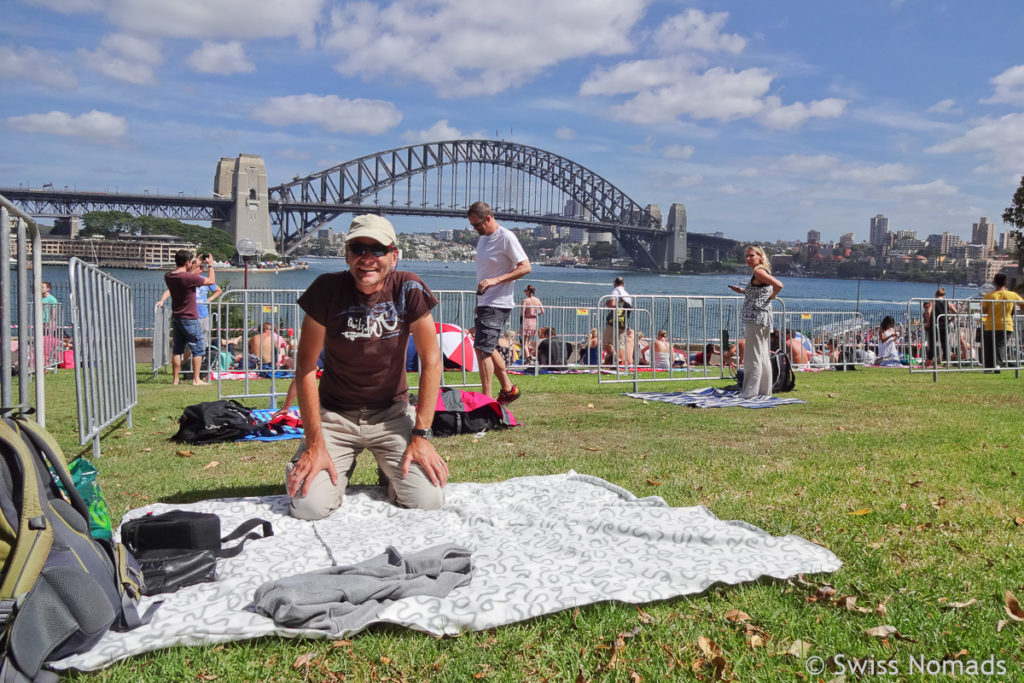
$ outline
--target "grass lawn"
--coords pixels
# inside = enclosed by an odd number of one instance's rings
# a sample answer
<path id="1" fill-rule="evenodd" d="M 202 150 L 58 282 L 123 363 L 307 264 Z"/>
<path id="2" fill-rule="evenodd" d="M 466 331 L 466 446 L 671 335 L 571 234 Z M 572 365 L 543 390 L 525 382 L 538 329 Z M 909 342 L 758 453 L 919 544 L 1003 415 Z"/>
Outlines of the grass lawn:
<path id="1" fill-rule="evenodd" d="M 850 372 L 798 373 L 796 396 L 810 403 L 767 410 L 720 409 L 697 410 L 621 397 L 632 385 L 599 385 L 594 375 L 517 377 L 525 396 L 512 407 L 524 426 L 480 439 L 464 436 L 438 441 L 438 450 L 449 458 L 453 481 L 496 481 L 517 476 L 577 471 L 602 477 L 641 496 L 658 494 L 673 506 L 704 505 L 722 519 L 742 519 L 775 535 L 794 533 L 830 548 L 845 564 L 838 572 L 789 582 L 766 580 L 644 606 L 602 603 L 490 631 L 440 638 L 384 625 L 345 641 L 263 639 L 218 646 L 179 648 L 137 657 L 88 676 L 113 681 L 471 680 L 642 681 L 658 680 L 829 681 L 852 667 L 889 673 L 889 680 L 935 680 L 934 672 L 968 671 L 989 661 L 1006 672 L 993 680 L 1024 680 L 1024 623 L 1012 621 L 1003 607 L 1006 590 L 1024 600 L 1024 501 L 1024 383 L 1009 373 L 930 376 L 883 368 Z M 232 444 L 184 448 L 168 441 L 186 404 L 216 399 L 216 388 L 171 387 L 168 377 L 141 373 L 133 427 L 116 426 L 104 436 L 99 478 L 116 522 L 128 510 L 153 502 L 186 502 L 215 497 L 281 493 L 284 464 L 298 442 Z M 92 451 L 77 444 L 73 375 L 65 371 L 47 377 L 48 425 L 70 455 Z M 376 482 L 371 456 L 363 455 L 353 484 Z M 674 390 L 703 384 L 645 384 L 641 390 Z M 865 633 L 882 625 L 897 629 L 884 638 Z M 817 664 L 820 656 L 833 670 L 806 672 Z"/>

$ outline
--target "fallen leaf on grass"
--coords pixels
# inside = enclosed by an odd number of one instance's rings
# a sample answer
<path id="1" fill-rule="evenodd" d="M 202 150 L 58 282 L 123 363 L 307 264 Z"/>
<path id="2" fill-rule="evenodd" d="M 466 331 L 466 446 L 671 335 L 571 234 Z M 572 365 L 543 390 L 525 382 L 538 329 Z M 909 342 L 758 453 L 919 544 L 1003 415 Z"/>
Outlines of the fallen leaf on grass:
<path id="1" fill-rule="evenodd" d="M 725 680 L 724 676 L 727 663 L 720 647 L 705 636 L 698 637 L 698 646 L 703 654 L 703 658 L 698 658 L 694 663 L 694 669 L 699 670 L 703 668 L 705 663 L 710 665 L 713 669 L 713 676 L 712 680 Z"/>
<path id="2" fill-rule="evenodd" d="M 1017 526 L 1024 526 L 1024 516 L 1016 516 L 1014 519 L 1014 524 Z"/>
<path id="3" fill-rule="evenodd" d="M 786 654 L 788 654 L 801 659 L 806 659 L 813 648 L 811 644 L 801 640 L 796 640 L 791 645 Z"/>
<path id="4" fill-rule="evenodd" d="M 872 512 L 872 509 L 865 508 L 854 511 L 847 512 L 848 514 L 856 516 L 861 516 L 869 514 Z"/>
<path id="5" fill-rule="evenodd" d="M 965 602 L 950 602 L 946 603 L 943 607 L 947 609 L 961 609 L 969 607 L 977 603 L 977 599 L 973 598 Z"/>
<path id="6" fill-rule="evenodd" d="M 592 403 L 588 403 L 587 406 L 587 408 L 594 408 L 594 404 Z"/>
<path id="7" fill-rule="evenodd" d="M 640 675 L 635 671 L 630 671 L 630 679 L 631 683 L 642 683 L 642 679 Z"/>
<path id="8" fill-rule="evenodd" d="M 647 484 L 651 486 L 659 486 L 663 483 L 662 482 L 654 479 L 647 479 Z"/>
<path id="9" fill-rule="evenodd" d="M 198 674 L 197 676 L 198 680 L 209 681 L 217 680 L 218 676 L 214 674 Z"/>
<path id="10" fill-rule="evenodd" d="M 203 467 L 204 470 L 208 470 L 216 467 L 221 463 L 218 461 L 210 461 L 208 464 Z"/>
<path id="11" fill-rule="evenodd" d="M 757 634 L 753 634 L 749 639 L 748 644 L 751 649 L 755 649 L 764 647 L 764 641 L 763 637 Z"/>
<path id="12" fill-rule="evenodd" d="M 293 669 L 298 669 L 303 667 L 307 667 L 311 664 L 314 657 L 316 653 L 309 653 L 298 656 L 294 661 L 293 664 Z"/>
<path id="13" fill-rule="evenodd" d="M 915 488 L 920 486 L 924 483 L 923 480 L 916 480 L 908 483 L 909 487 Z"/>
<path id="14" fill-rule="evenodd" d="M 177 452 L 176 450 L 176 455 L 181 457 L 185 457 L 187 458 L 192 457 L 193 453 L 191 451 L 183 450 L 178 450 Z"/>
<path id="15" fill-rule="evenodd" d="M 733 609 L 726 612 L 723 616 L 724 619 L 736 623 L 740 623 L 751 620 L 751 617 L 746 613 L 737 609 Z"/>
<path id="16" fill-rule="evenodd" d="M 890 625 L 884 625 L 865 630 L 863 633 L 868 636 L 883 639 L 893 638 L 909 642 L 917 642 L 917 641 L 902 634 L 894 627 Z"/>
<path id="17" fill-rule="evenodd" d="M 865 614 L 871 614 L 875 611 L 870 608 L 856 606 L 857 596 L 844 596 L 836 599 L 835 604 L 839 607 L 848 611 L 852 611 Z"/>
<path id="18" fill-rule="evenodd" d="M 1011 591 L 1007 590 L 1004 594 L 1004 608 L 1008 616 L 1013 620 L 1019 622 L 1024 621 L 1024 612 L 1015 596 Z"/>
<path id="19" fill-rule="evenodd" d="M 256 460 L 256 456 L 250 455 L 248 456 L 244 456 L 239 459 L 244 462 Z"/>
<path id="20" fill-rule="evenodd" d="M 151 452 L 152 450 L 153 449 L 148 447 L 141 450 L 144 452 Z"/>
<path id="21" fill-rule="evenodd" d="M 600 450 L 601 449 L 595 448 L 597 447 L 584 446 L 584 449 L 588 451 L 592 451 L 596 452 Z"/>
<path id="22" fill-rule="evenodd" d="M 641 623 L 646 624 L 652 624 L 656 622 L 655 618 L 638 607 L 637 608 L 638 616 Z"/>
<path id="23" fill-rule="evenodd" d="M 830 393 L 826 395 L 830 398 L 837 398 L 837 394 L 831 393 Z"/>
<path id="24" fill-rule="evenodd" d="M 344 639 L 340 640 L 333 640 L 331 646 L 334 647 L 342 647 L 351 646 L 352 642 L 349 640 Z"/>

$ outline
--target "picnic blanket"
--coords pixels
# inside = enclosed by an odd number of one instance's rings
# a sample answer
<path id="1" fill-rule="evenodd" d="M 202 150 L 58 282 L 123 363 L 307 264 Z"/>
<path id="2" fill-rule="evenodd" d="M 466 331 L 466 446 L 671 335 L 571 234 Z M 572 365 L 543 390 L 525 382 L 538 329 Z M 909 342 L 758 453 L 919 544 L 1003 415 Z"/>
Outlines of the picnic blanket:
<path id="1" fill-rule="evenodd" d="M 289 517 L 287 496 L 272 496 L 211 500 L 185 505 L 154 504 L 128 512 L 124 519 L 181 508 L 219 514 L 224 529 L 256 516 L 272 522 L 275 536 L 248 542 L 240 555 L 218 561 L 219 581 L 190 586 L 175 593 L 143 599 L 142 609 L 163 598 L 150 623 L 127 633 L 108 632 L 91 651 L 61 660 L 56 667 L 93 670 L 130 656 L 175 645 L 214 643 L 273 635 L 341 638 L 356 633 L 280 627 L 254 610 L 254 592 L 265 583 L 313 570 L 360 563 L 393 547 L 406 556 L 445 543 L 457 544 L 471 552 L 472 580 L 443 597 L 417 595 L 390 602 L 376 614 L 376 621 L 396 624 L 437 635 L 492 628 L 608 599 L 640 604 L 700 592 L 715 584 L 735 584 L 767 577 L 782 579 L 802 573 L 837 571 L 842 562 L 827 549 L 793 535 L 776 537 L 743 521 L 722 521 L 703 506 L 672 508 L 657 496 L 641 498 L 603 479 L 570 471 L 563 474 L 517 478 L 495 483 L 452 483 L 446 487 L 446 505 L 435 511 L 401 509 L 389 504 L 381 487 L 350 487 L 343 505 L 327 519 L 311 523 Z"/>
<path id="2" fill-rule="evenodd" d="M 711 387 L 684 392 L 647 392 L 625 393 L 625 396 L 651 401 L 656 401 L 698 408 L 710 408 L 739 407 L 756 409 L 773 407 L 790 404 L 802 404 L 808 402 L 798 399 L 775 396 L 744 399 L 739 397 L 738 392 L 728 391 Z"/>

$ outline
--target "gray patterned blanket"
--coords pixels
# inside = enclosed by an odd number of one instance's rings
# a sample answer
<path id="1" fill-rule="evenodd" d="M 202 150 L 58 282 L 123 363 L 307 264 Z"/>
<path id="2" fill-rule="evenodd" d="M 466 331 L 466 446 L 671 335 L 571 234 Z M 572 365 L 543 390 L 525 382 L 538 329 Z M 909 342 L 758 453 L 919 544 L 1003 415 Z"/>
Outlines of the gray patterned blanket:
<path id="1" fill-rule="evenodd" d="M 709 408 L 740 407 L 752 409 L 770 408 L 782 405 L 795 404 L 803 404 L 808 402 L 799 399 L 776 396 L 766 397 L 758 397 L 747 399 L 740 398 L 737 392 L 709 387 L 685 392 L 646 392 L 624 393 L 627 397 L 642 399 L 698 408 Z"/>
<path id="2" fill-rule="evenodd" d="M 155 504 L 127 513 L 125 520 L 178 508 L 217 513 L 224 528 L 232 528 L 248 518 L 259 517 L 273 522 L 275 536 L 250 542 L 239 556 L 218 561 L 219 581 L 196 585 L 165 596 L 151 623 L 128 633 L 109 632 L 91 651 L 62 660 L 55 667 L 94 670 L 127 657 L 170 646 L 214 643 L 271 635 L 343 638 L 354 633 L 280 627 L 254 609 L 253 594 L 263 583 L 322 568 L 359 563 L 391 546 L 406 554 L 452 542 L 472 552 L 473 580 L 442 597 L 416 595 L 391 602 L 377 613 L 377 619 L 437 635 L 487 629 L 599 601 L 614 600 L 637 604 L 701 592 L 715 583 L 736 584 L 766 576 L 782 579 L 801 573 L 836 571 L 842 564 L 831 551 L 796 536 L 775 537 L 742 521 L 721 521 L 703 506 L 672 508 L 659 497 L 640 498 L 604 480 L 570 471 L 566 474 L 518 478 L 496 483 L 452 483 L 446 489 L 446 505 L 439 511 L 404 510 L 389 505 L 378 487 L 350 487 L 343 506 L 326 520 L 311 523 L 288 517 L 286 496 L 210 500 L 188 505 Z M 147 598 L 143 610 L 157 598 Z"/>

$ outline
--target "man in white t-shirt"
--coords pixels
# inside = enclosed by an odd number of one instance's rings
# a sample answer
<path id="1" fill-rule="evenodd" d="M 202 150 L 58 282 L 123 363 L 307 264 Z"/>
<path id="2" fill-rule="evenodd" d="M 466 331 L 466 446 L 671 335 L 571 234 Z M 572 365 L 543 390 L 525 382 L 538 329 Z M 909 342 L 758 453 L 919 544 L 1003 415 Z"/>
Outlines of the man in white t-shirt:
<path id="1" fill-rule="evenodd" d="M 474 345 L 478 360 L 482 393 L 489 396 L 493 377 L 497 378 L 500 388 L 497 400 L 504 405 L 517 399 L 522 393 L 509 379 L 503 357 L 497 350 L 498 340 L 515 305 L 514 299 L 513 282 L 531 272 L 530 262 L 516 235 L 498 224 L 489 205 L 478 201 L 469 206 L 467 214 L 470 224 L 479 235 L 476 260 L 478 285 Z"/>

